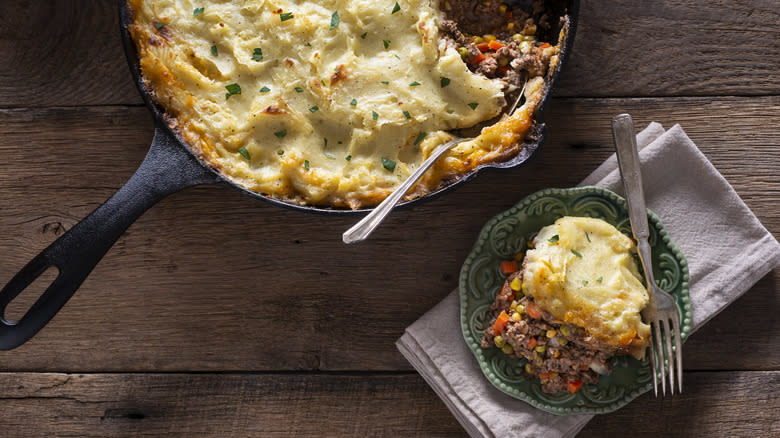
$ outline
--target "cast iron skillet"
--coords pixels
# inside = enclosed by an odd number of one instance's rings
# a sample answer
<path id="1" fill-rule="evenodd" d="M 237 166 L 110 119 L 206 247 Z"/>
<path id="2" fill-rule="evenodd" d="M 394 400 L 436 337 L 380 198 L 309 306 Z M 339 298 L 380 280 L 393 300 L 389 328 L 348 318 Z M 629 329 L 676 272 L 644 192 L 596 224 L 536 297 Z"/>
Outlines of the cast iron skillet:
<path id="1" fill-rule="evenodd" d="M 136 172 L 111 198 L 42 251 L 17 273 L 0 292 L 0 350 L 8 350 L 19 346 L 31 338 L 49 322 L 75 292 L 91 271 L 119 237 L 138 217 L 164 197 L 187 187 L 203 184 L 218 184 L 228 186 L 256 199 L 281 207 L 318 214 L 337 215 L 364 213 L 370 210 L 349 210 L 304 206 L 288 203 L 250 191 L 228 180 L 198 158 L 185 143 L 178 138 L 165 121 L 164 110 L 153 103 L 141 77 L 138 57 L 127 27 L 133 21 L 125 0 L 119 0 L 120 26 L 123 44 L 134 80 L 146 104 L 155 115 L 155 132 L 149 152 Z M 556 1 L 550 9 L 558 16 L 569 15 L 569 29 L 562 46 L 559 69 L 550 78 L 537 114 L 537 122 L 534 142 L 526 145 L 524 152 L 509 161 L 485 165 L 447 186 L 426 196 L 402 203 L 406 206 L 436 197 L 473 178 L 483 168 L 513 168 L 525 164 L 541 147 L 544 131 L 543 112 L 552 88 L 570 52 L 574 37 L 579 7 L 579 0 Z M 11 322 L 4 317 L 7 305 L 50 267 L 56 267 L 59 274 L 19 321 Z M 557 34 L 547 36 L 557 39 Z"/>

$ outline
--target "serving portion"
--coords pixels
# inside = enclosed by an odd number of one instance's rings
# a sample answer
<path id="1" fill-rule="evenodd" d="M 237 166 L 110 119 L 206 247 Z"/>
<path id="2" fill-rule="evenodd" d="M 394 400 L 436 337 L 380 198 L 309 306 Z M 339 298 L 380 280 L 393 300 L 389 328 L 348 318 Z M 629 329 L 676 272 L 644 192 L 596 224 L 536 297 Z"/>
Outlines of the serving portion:
<path id="1" fill-rule="evenodd" d="M 642 354 L 650 336 L 638 313 L 648 302 L 632 254 L 631 232 L 624 199 L 609 191 L 594 186 L 569 189 L 548 189 L 530 195 L 511 208 L 487 222 L 462 267 L 459 284 L 461 325 L 465 341 L 488 381 L 501 391 L 543 410 L 561 415 L 610 412 L 623 406 L 652 387 L 652 376 L 649 362 Z M 683 255 L 671 240 L 657 216 L 649 213 L 654 274 L 658 284 L 673 294 L 681 316 L 683 338 L 687 337 L 691 323 L 687 263 Z"/>
<path id="2" fill-rule="evenodd" d="M 650 327 L 642 321 L 640 313 L 649 303 L 649 294 L 641 281 L 635 257 L 636 249 L 633 241 L 604 220 L 592 218 L 567 216 L 556 220 L 554 224 L 543 227 L 531 241 L 527 253 L 520 252 L 514 257 L 522 262 L 521 270 L 514 260 L 503 262 L 502 269 L 508 276 L 491 307 L 493 323 L 485 330 L 481 344 L 483 348 L 501 348 L 506 355 L 527 360 L 524 369 L 529 377 L 539 378 L 542 391 L 553 394 L 561 391 L 576 392 L 586 383 L 597 383 L 600 375 L 607 375 L 611 370 L 610 359 L 617 354 L 629 354 L 638 359 L 643 359 L 650 339 Z"/>
<path id="3" fill-rule="evenodd" d="M 355 208 L 377 205 L 439 145 L 461 134 L 476 137 L 457 146 L 434 166 L 407 197 L 421 197 L 463 177 L 483 164 L 508 160 L 518 155 L 534 129 L 535 113 L 546 91 L 546 81 L 559 65 L 559 52 L 568 24 L 567 17 L 552 16 L 538 1 L 529 12 L 496 2 L 405 1 L 211 2 L 129 0 L 133 21 L 127 26 L 138 50 L 140 68 L 150 97 L 164 110 L 169 125 L 199 158 L 232 181 L 252 191 L 295 204 Z M 510 115 L 507 106 L 527 80 L 525 103 Z"/>

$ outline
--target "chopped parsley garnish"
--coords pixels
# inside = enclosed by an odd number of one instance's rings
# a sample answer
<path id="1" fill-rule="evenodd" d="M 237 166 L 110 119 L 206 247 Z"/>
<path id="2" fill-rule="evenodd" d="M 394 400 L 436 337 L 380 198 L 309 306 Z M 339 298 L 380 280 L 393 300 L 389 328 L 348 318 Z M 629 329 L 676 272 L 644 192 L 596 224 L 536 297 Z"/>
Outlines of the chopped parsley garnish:
<path id="1" fill-rule="evenodd" d="M 588 285 L 588 281 L 587 280 L 583 280 L 583 285 Z"/>
<path id="2" fill-rule="evenodd" d="M 367 32 L 363 33 L 360 37 L 361 39 L 365 39 L 367 35 Z"/>
<path id="3" fill-rule="evenodd" d="M 443 88 L 449 85 L 451 81 L 450 80 L 449 78 L 445 77 L 440 77 L 440 84 L 441 88 Z"/>
<path id="4" fill-rule="evenodd" d="M 383 44 L 385 49 L 388 49 L 391 41 L 389 40 L 383 40 Z"/>
<path id="5" fill-rule="evenodd" d="M 304 91 L 302 87 L 298 86 L 294 87 L 294 90 L 299 93 L 303 92 Z"/>
<path id="6" fill-rule="evenodd" d="M 288 12 L 280 14 L 280 20 L 283 22 L 291 19 L 295 17 L 294 16 L 292 12 Z"/>
<path id="7" fill-rule="evenodd" d="M 328 139 L 327 138 L 323 138 L 324 142 L 324 146 L 327 146 L 328 142 Z"/>
<path id="8" fill-rule="evenodd" d="M 329 159 L 336 159 L 336 158 L 333 154 L 329 153 L 327 153 L 327 152 L 323 154 Z"/>
<path id="9" fill-rule="evenodd" d="M 309 111 L 313 113 L 319 110 L 318 105 L 317 107 L 316 105 L 311 107 L 310 106 Z"/>
<path id="10" fill-rule="evenodd" d="M 396 162 L 392 160 L 382 157 L 382 164 L 384 168 L 390 172 L 393 172 L 396 166 Z"/>
<path id="11" fill-rule="evenodd" d="M 245 147 L 240 147 L 242 148 L 238 149 L 238 153 L 243 156 L 246 160 L 251 160 L 251 157 L 249 153 Z"/>
<path id="12" fill-rule="evenodd" d="M 582 255 L 582 254 L 575 250 L 571 249 L 570 251 L 576 256 L 580 258 L 584 257 Z"/>
<path id="13" fill-rule="evenodd" d="M 590 244 L 591 240 L 587 232 L 585 233 L 587 241 L 588 241 Z"/>
<path id="14" fill-rule="evenodd" d="M 558 242 L 559 240 L 559 235 L 556 234 L 549 239 L 548 238 L 548 242 L 553 243 Z"/>
<path id="15" fill-rule="evenodd" d="M 241 93 L 241 88 L 239 84 L 235 83 L 225 86 L 225 87 L 228 92 L 227 94 L 226 92 L 226 100 L 230 98 L 233 95 L 240 95 Z"/>
<path id="16" fill-rule="evenodd" d="M 350 105 L 354 107 L 355 106 L 357 105 L 357 100 L 353 98 L 350 103 Z"/>
<path id="17" fill-rule="evenodd" d="M 474 102 L 468 104 L 468 106 L 473 110 L 474 110 L 478 107 L 478 103 L 472 103 Z"/>
<path id="18" fill-rule="evenodd" d="M 212 45 L 210 48 L 211 54 L 214 56 L 218 56 L 218 50 L 216 45 Z"/>
<path id="19" fill-rule="evenodd" d="M 377 120 L 379 116 L 378 112 L 372 111 L 372 118 L 373 120 Z"/>
<path id="20" fill-rule="evenodd" d="M 330 26 L 329 30 L 332 30 L 338 27 L 340 21 L 338 13 L 338 11 L 334 11 L 331 18 Z"/>
<path id="21" fill-rule="evenodd" d="M 204 10 L 204 7 L 199 7 L 201 8 L 195 8 L 193 11 L 193 16 L 197 16 L 203 14 Z"/>
<path id="22" fill-rule="evenodd" d="M 284 138 L 286 136 L 287 132 L 286 130 L 282 130 L 280 131 L 274 132 L 274 135 L 280 139 Z"/>
<path id="23" fill-rule="evenodd" d="M 351 155 L 347 155 L 345 158 L 346 161 L 351 161 L 352 157 Z"/>
<path id="24" fill-rule="evenodd" d="M 427 133 L 425 132 L 420 132 L 415 140 L 413 144 L 416 145 L 418 145 L 427 135 Z"/>
<path id="25" fill-rule="evenodd" d="M 399 61 L 401 59 L 400 56 L 399 56 L 396 54 L 394 54 L 394 58 L 395 56 Z"/>
<path id="26" fill-rule="evenodd" d="M 270 88 L 266 86 L 263 86 L 259 91 L 262 93 L 270 92 Z"/>
<path id="27" fill-rule="evenodd" d="M 310 43 L 311 42 L 306 42 L 304 45 L 307 47 L 312 47 Z"/>
<path id="28" fill-rule="evenodd" d="M 154 25 L 154 27 L 158 30 L 165 26 L 165 23 L 160 22 L 156 22 Z"/>
<path id="29" fill-rule="evenodd" d="M 403 110 L 402 112 L 406 119 L 411 119 L 411 115 L 410 114 L 407 110 Z"/>
<path id="30" fill-rule="evenodd" d="M 310 169 L 310 165 L 309 160 L 305 160 L 304 163 L 304 167 L 307 171 L 308 170 Z"/>
<path id="31" fill-rule="evenodd" d="M 389 81 L 381 81 L 382 84 L 389 85 Z"/>
<path id="32" fill-rule="evenodd" d="M 596 281 L 596 282 L 601 283 L 602 283 L 603 277 L 600 276 Z"/>
<path id="33" fill-rule="evenodd" d="M 408 85 L 411 87 L 422 85 L 417 81 L 413 81 L 415 82 L 412 82 Z"/>
<path id="34" fill-rule="evenodd" d="M 392 10 L 391 14 L 394 14 L 400 11 L 401 9 L 400 5 L 396 2 Z"/>
<path id="35" fill-rule="evenodd" d="M 253 51 L 252 59 L 256 61 L 260 61 L 263 59 L 263 55 L 262 50 L 261 48 L 254 48 Z"/>

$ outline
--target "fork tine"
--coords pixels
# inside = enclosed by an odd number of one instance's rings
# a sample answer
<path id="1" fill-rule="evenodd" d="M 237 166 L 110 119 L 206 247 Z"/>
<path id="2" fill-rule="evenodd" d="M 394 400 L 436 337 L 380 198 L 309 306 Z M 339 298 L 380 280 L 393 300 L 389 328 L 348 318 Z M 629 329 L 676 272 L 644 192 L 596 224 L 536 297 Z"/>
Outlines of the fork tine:
<path id="1" fill-rule="evenodd" d="M 657 373 L 656 350 L 653 345 L 652 340 L 649 344 L 649 353 L 651 364 L 653 383 L 654 393 L 657 398 L 658 394 L 658 384 Z"/>
<path id="2" fill-rule="evenodd" d="M 660 368 L 661 376 L 662 395 L 666 396 L 665 395 L 666 383 L 665 370 L 663 348 L 662 341 L 662 337 L 660 327 L 660 321 L 654 321 L 653 323 L 654 333 L 653 337 L 656 343 L 656 350 L 658 354 L 658 368 Z"/>
<path id="3" fill-rule="evenodd" d="M 675 340 L 676 356 L 678 375 L 678 385 L 679 393 L 682 393 L 683 367 L 682 369 L 682 357 L 681 338 L 679 326 L 679 316 L 674 315 L 678 317 L 673 318 L 672 322 L 674 327 L 674 336 Z"/>
<path id="4" fill-rule="evenodd" d="M 675 370 L 675 366 L 674 353 L 672 347 L 672 340 L 671 325 L 669 322 L 668 317 L 660 321 L 664 334 L 664 343 L 666 347 L 667 359 L 667 366 L 670 388 L 670 395 L 673 395 L 674 390 Z"/>

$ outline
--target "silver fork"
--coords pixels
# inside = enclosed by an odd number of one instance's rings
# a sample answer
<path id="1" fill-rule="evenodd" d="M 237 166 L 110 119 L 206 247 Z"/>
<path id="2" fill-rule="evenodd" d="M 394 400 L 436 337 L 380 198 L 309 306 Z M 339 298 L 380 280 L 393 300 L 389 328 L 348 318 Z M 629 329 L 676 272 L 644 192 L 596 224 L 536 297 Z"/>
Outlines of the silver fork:
<path id="1" fill-rule="evenodd" d="M 654 280 L 651 262 L 651 251 L 649 243 L 649 228 L 636 141 L 632 118 L 627 114 L 621 114 L 614 117 L 612 121 L 613 136 L 616 148 L 619 167 L 624 186 L 632 231 L 637 243 L 638 252 L 643 268 L 648 287 L 652 292 L 649 305 L 642 311 L 643 318 L 653 329 L 652 340 L 649 348 L 655 395 L 658 396 L 658 372 L 659 368 L 663 396 L 666 391 L 666 375 L 669 375 L 670 394 L 674 393 L 675 374 L 677 378 L 679 392 L 682 393 L 682 353 L 679 316 L 674 299 L 671 295 L 657 286 Z M 667 360 L 664 360 L 664 346 Z"/>

